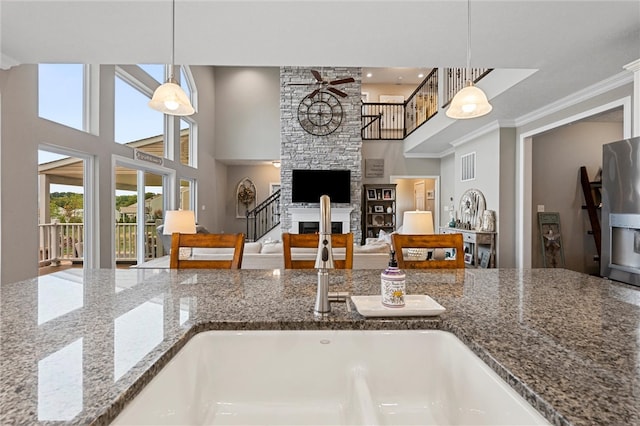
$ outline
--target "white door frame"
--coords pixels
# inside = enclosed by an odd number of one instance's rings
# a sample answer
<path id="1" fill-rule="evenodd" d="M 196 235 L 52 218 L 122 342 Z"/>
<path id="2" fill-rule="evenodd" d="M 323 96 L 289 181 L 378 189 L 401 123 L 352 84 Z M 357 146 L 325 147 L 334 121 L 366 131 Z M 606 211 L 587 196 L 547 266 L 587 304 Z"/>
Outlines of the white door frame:
<path id="1" fill-rule="evenodd" d="M 438 233 L 440 221 L 439 219 L 440 213 L 440 176 L 438 175 L 390 175 L 389 180 L 390 183 L 394 183 L 395 180 L 400 179 L 431 179 L 435 180 L 434 187 L 436 192 L 436 196 L 434 200 L 434 210 L 433 214 L 434 224 L 434 232 Z"/>
<path id="2" fill-rule="evenodd" d="M 539 134 L 568 124 L 593 115 L 622 106 L 623 110 L 623 138 L 631 138 L 631 97 L 625 97 L 548 124 L 521 134 L 517 143 L 517 177 L 516 222 L 516 268 L 531 268 L 532 258 L 531 248 L 532 236 L 532 185 L 532 147 L 533 137 Z"/>
<path id="3" fill-rule="evenodd" d="M 83 265 L 83 269 L 90 269 L 97 268 L 99 264 L 100 244 L 100 234 L 97 225 L 99 221 L 98 194 L 99 189 L 97 185 L 96 168 L 96 156 L 87 153 L 60 146 L 43 143 L 38 145 L 38 150 L 42 150 L 61 155 L 77 158 L 83 161 Z"/>
<path id="4" fill-rule="evenodd" d="M 166 167 L 140 161 L 129 158 L 116 155 L 112 155 L 112 177 L 111 200 L 111 223 L 116 224 L 115 211 L 116 176 L 115 174 L 116 166 L 121 166 L 137 170 L 137 197 L 139 201 L 144 199 L 144 173 L 147 172 L 157 174 L 163 177 L 163 210 L 174 210 L 176 201 L 176 171 Z M 137 220 L 136 261 L 139 264 L 144 263 L 145 259 L 144 254 L 144 250 L 139 250 L 145 243 L 144 222 Z M 138 202 L 137 218 L 145 217 L 144 202 Z M 112 245 L 111 258 L 112 267 L 115 267 L 115 249 Z M 111 229 L 111 240 L 114 241 L 115 237 L 115 228 Z"/>

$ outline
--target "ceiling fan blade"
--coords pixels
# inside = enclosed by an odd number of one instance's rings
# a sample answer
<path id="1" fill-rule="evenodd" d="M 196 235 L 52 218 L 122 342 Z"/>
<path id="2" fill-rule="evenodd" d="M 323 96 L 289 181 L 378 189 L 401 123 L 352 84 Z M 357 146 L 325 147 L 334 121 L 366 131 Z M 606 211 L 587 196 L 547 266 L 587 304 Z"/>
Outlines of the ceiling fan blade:
<path id="1" fill-rule="evenodd" d="M 334 85 L 349 83 L 355 82 L 354 78 L 348 77 L 350 78 L 345 78 L 331 81 L 329 84 Z"/>
<path id="2" fill-rule="evenodd" d="M 312 93 L 307 96 L 309 98 L 313 98 L 319 91 L 320 93 L 320 89 L 317 89 L 312 92 Z"/>
<path id="3" fill-rule="evenodd" d="M 311 72 L 318 82 L 322 82 L 323 80 L 319 72 L 315 70 L 311 70 Z"/>
<path id="4" fill-rule="evenodd" d="M 315 85 L 318 83 L 314 82 L 309 82 L 311 83 L 287 83 L 288 86 L 302 86 Z"/>
<path id="5" fill-rule="evenodd" d="M 346 93 L 339 90 L 335 88 L 331 87 L 329 87 L 328 90 L 342 97 L 347 97 L 348 95 Z"/>

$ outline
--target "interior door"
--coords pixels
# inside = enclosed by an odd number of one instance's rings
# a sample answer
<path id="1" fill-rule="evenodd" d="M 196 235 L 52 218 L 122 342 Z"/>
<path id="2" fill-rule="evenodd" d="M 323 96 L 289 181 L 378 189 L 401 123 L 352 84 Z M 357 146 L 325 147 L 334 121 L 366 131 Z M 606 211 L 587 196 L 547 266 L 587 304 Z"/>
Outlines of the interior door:
<path id="1" fill-rule="evenodd" d="M 425 210 L 425 184 L 424 180 L 414 183 L 414 204 L 415 210 L 419 210 L 421 211 Z"/>

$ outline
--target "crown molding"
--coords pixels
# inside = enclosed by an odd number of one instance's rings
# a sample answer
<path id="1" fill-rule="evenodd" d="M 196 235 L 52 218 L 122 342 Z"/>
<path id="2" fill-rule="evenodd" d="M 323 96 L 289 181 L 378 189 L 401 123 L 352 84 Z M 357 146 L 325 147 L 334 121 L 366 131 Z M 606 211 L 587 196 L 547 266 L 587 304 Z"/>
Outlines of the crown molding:
<path id="1" fill-rule="evenodd" d="M 462 137 L 449 143 L 455 148 L 456 148 L 484 135 L 496 130 L 500 128 L 500 123 L 497 119 L 467 134 Z"/>
<path id="2" fill-rule="evenodd" d="M 623 68 L 630 71 L 635 72 L 640 71 L 640 59 L 633 61 L 628 64 L 624 65 Z"/>
<path id="3" fill-rule="evenodd" d="M 514 127 L 520 127 L 535 121 L 549 115 L 560 111 L 627 84 L 633 82 L 633 74 L 627 71 L 623 71 L 597 83 L 582 89 L 568 96 L 522 116 L 514 120 Z"/>
<path id="4" fill-rule="evenodd" d="M 20 65 L 20 62 L 13 58 L 3 53 L 0 53 L 0 69 L 8 70 L 14 66 Z"/>

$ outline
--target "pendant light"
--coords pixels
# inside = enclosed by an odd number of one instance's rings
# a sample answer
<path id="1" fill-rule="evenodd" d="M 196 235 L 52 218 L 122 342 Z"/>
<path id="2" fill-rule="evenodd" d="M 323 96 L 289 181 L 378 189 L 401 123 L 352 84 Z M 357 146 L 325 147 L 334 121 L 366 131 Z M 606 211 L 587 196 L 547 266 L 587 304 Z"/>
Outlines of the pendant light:
<path id="1" fill-rule="evenodd" d="M 156 89 L 151 100 L 147 104 L 153 109 L 168 115 L 181 116 L 185 116 L 192 115 L 195 111 L 186 94 L 177 82 L 174 76 L 174 61 L 175 39 L 175 0 L 172 0 L 172 35 L 171 58 L 171 62 L 169 66 L 169 77 L 167 81 Z"/>
<path id="2" fill-rule="evenodd" d="M 471 36 L 470 0 L 467 0 L 467 24 L 468 28 L 467 35 L 467 52 L 466 75 L 468 79 L 464 88 L 457 92 L 451 102 L 449 107 L 446 112 L 447 116 L 454 119 L 463 119 L 474 118 L 486 115 L 493 109 L 489 103 L 485 94 L 480 88 L 476 87 L 470 79 L 471 75 L 470 58 L 471 60 Z"/>

